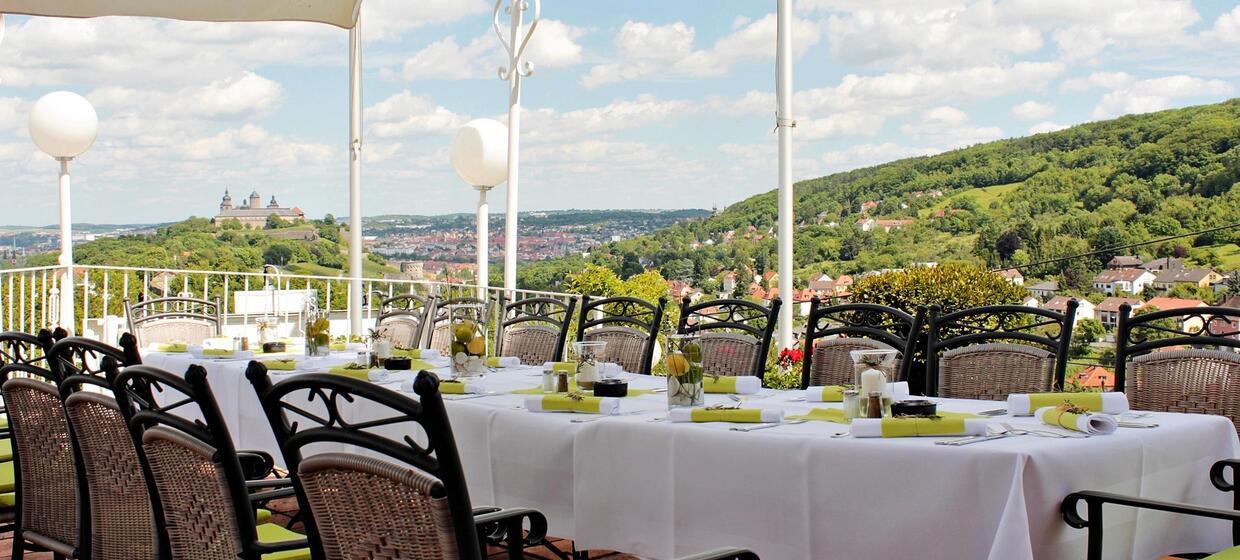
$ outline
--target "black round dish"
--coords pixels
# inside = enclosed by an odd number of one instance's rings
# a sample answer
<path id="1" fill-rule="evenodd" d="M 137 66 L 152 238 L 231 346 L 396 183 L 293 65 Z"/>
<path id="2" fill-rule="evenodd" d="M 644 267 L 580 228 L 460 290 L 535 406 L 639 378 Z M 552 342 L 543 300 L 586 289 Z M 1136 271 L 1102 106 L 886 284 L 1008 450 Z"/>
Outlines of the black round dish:
<path id="1" fill-rule="evenodd" d="M 410 357 L 390 357 L 385 360 L 384 365 L 385 369 L 390 370 L 410 370 L 412 361 Z"/>
<path id="2" fill-rule="evenodd" d="M 596 381 L 593 388 L 594 396 L 601 397 L 623 397 L 627 396 L 628 390 L 628 384 L 624 381 L 616 379 L 609 379 Z"/>
<path id="3" fill-rule="evenodd" d="M 283 342 L 267 342 L 262 344 L 262 349 L 264 353 L 280 353 L 286 351 L 286 344 Z"/>
<path id="4" fill-rule="evenodd" d="M 891 404 L 891 412 L 892 416 L 930 416 L 935 415 L 937 411 L 937 407 L 935 403 L 931 401 L 922 399 L 899 401 Z"/>

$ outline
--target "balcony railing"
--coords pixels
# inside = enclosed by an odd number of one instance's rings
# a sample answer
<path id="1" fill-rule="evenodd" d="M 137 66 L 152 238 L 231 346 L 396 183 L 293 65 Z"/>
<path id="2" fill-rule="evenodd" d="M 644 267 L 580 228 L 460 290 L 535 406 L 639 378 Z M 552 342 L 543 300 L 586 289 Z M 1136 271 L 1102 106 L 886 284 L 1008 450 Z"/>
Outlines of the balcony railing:
<path id="1" fill-rule="evenodd" d="M 361 336 L 366 332 L 349 333 L 350 278 L 278 272 L 240 272 L 87 265 L 75 265 L 73 333 L 113 343 L 126 328 L 125 299 L 133 302 L 177 296 L 219 300 L 226 334 L 230 336 L 256 336 L 258 319 L 274 317 L 284 330 L 281 335 L 291 335 L 302 322 L 306 299 L 313 297 L 318 309 L 328 311 L 333 333 Z M 64 267 L 59 266 L 0 270 L 0 329 L 32 332 L 58 324 L 61 282 Z M 474 285 L 407 279 L 363 278 L 363 330 L 372 327 L 383 298 L 405 293 L 446 298 L 480 295 L 480 289 Z M 569 294 L 518 289 L 508 295 L 503 288 L 489 287 L 484 290 L 487 300 L 539 297 L 570 298 Z"/>

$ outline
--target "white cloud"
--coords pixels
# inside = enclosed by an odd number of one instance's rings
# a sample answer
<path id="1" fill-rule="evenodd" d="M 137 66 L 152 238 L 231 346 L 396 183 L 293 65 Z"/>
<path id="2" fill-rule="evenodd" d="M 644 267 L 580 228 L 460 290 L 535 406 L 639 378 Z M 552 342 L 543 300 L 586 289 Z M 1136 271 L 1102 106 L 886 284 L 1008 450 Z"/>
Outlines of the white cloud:
<path id="1" fill-rule="evenodd" d="M 25 124 L 23 117 L 26 113 L 25 102 L 23 99 L 15 97 L 0 97 L 0 131 L 9 130 L 16 130 L 22 128 Z"/>
<path id="2" fill-rule="evenodd" d="M 362 5 L 361 17 L 363 36 L 368 40 L 378 40 L 399 39 L 402 31 L 428 25 L 447 23 L 488 12 L 492 6 L 484 0 L 420 0 L 414 3 L 407 0 L 366 0 Z"/>
<path id="3" fill-rule="evenodd" d="M 918 139 L 927 144 L 944 150 L 957 148 L 998 139 L 1004 135 L 999 127 L 979 127 L 971 125 L 969 116 L 964 112 L 951 106 L 939 106 L 923 112 L 919 119 L 907 123 L 900 127 L 902 133 Z"/>
<path id="4" fill-rule="evenodd" d="M 1029 130 L 1029 134 L 1037 134 L 1057 131 L 1069 128 L 1070 125 L 1061 124 L 1048 121 L 1044 121 L 1031 126 Z"/>
<path id="5" fill-rule="evenodd" d="M 1231 11 L 1221 14 L 1216 20 L 1210 29 L 1201 33 L 1201 38 L 1208 43 L 1214 43 L 1235 44 L 1240 43 L 1240 6 L 1236 6 Z"/>
<path id="6" fill-rule="evenodd" d="M 1019 120 L 1026 121 L 1044 120 L 1055 113 L 1056 108 L 1052 105 L 1031 100 L 1012 106 L 1011 112 L 1012 116 Z"/>
<path id="7" fill-rule="evenodd" d="M 234 76 L 226 77 L 201 87 L 188 87 L 173 91 L 131 88 L 120 86 L 106 86 L 95 90 L 86 96 L 98 109 L 115 111 L 121 113 L 131 111 L 139 113 L 145 118 L 170 118 L 178 120 L 244 118 L 267 114 L 277 108 L 283 95 L 283 87 L 278 83 L 254 73 L 246 71 Z"/>
<path id="8" fill-rule="evenodd" d="M 1164 77 L 1134 81 L 1119 87 L 1104 95 L 1094 108 L 1093 117 L 1098 119 L 1111 118 L 1125 114 L 1144 113 L 1169 108 L 1173 99 L 1186 98 L 1216 98 L 1233 94 L 1234 89 L 1232 85 L 1222 80 L 1210 80 L 1184 75 L 1173 75 Z"/>
<path id="9" fill-rule="evenodd" d="M 1109 89 L 1114 89 L 1135 81 L 1136 77 L 1124 72 L 1106 72 L 1095 72 L 1086 77 L 1077 77 L 1064 80 L 1060 87 L 1060 91 L 1066 93 L 1085 91 L 1096 88 Z"/>
<path id="10" fill-rule="evenodd" d="M 846 136 L 873 136 L 879 133 L 886 119 L 881 115 L 863 111 L 849 111 L 834 114 L 821 118 L 798 121 L 796 136 L 801 139 L 810 140 Z"/>
<path id="11" fill-rule="evenodd" d="M 829 151 L 822 156 L 822 160 L 829 168 L 831 172 L 838 172 L 876 165 L 904 158 L 925 155 L 930 155 L 942 151 L 935 149 L 900 145 L 890 142 L 885 142 L 876 144 L 862 144 L 853 146 L 843 150 Z"/>
<path id="12" fill-rule="evenodd" d="M 661 100 L 652 95 L 640 95 L 634 99 L 615 101 L 604 106 L 580 109 L 561 113 L 547 108 L 529 111 L 522 121 L 523 135 L 533 141 L 561 141 L 567 138 L 583 138 L 616 131 L 639 128 L 665 122 L 701 112 L 704 108 L 702 104 L 691 100 Z"/>
<path id="13" fill-rule="evenodd" d="M 988 2 L 979 2 L 965 7 L 959 6 L 933 9 L 906 3 L 884 9 L 863 9 L 841 15 L 832 15 L 828 20 L 826 34 L 831 43 L 831 53 L 836 59 L 852 64 L 887 62 L 900 67 L 916 64 L 951 67 L 966 64 L 1002 61 L 1009 55 L 1030 53 L 1042 48 L 1042 32 L 1035 27 L 1021 22 L 1001 23 L 996 21 L 994 4 Z"/>
<path id="14" fill-rule="evenodd" d="M 452 134 L 468 120 L 467 116 L 457 114 L 443 106 L 437 104 L 428 96 L 416 95 L 406 90 L 364 109 L 363 119 L 368 125 L 368 133 L 380 138 L 404 137 L 424 133 Z"/>
<path id="15" fill-rule="evenodd" d="M 1006 0 L 996 4 L 996 21 L 1003 23 L 1023 23 L 1054 30 L 1053 37 L 1062 57 L 1068 60 L 1094 59 L 1106 48 L 1117 46 L 1134 46 L 1166 48 L 1168 44 L 1182 43 L 1188 40 L 1187 30 L 1201 19 L 1190 0 Z"/>
<path id="16" fill-rule="evenodd" d="M 609 84 L 640 79 L 667 79 L 681 77 L 723 76 L 738 62 L 750 60 L 768 60 L 774 58 L 776 33 L 775 14 L 768 14 L 754 21 L 738 20 L 739 26 L 708 49 L 694 50 L 695 29 L 684 22 L 680 22 L 659 26 L 645 22 L 627 21 L 617 34 L 615 41 L 617 52 L 614 61 L 594 66 L 580 82 L 589 89 Z M 794 41 L 794 56 L 800 56 L 820 40 L 821 30 L 817 22 L 796 18 L 793 25 Z"/>
<path id="17" fill-rule="evenodd" d="M 486 33 L 461 46 L 454 35 L 433 42 L 405 60 L 402 66 L 401 77 L 407 81 L 422 79 L 453 79 L 494 78 L 499 67 L 506 64 L 506 56 L 493 33 Z M 582 60 L 583 47 L 577 41 L 588 33 L 586 29 L 569 25 L 557 20 L 543 20 L 539 25 L 528 46 L 523 58 L 533 64 L 536 71 L 547 68 L 564 68 L 579 64 Z"/>

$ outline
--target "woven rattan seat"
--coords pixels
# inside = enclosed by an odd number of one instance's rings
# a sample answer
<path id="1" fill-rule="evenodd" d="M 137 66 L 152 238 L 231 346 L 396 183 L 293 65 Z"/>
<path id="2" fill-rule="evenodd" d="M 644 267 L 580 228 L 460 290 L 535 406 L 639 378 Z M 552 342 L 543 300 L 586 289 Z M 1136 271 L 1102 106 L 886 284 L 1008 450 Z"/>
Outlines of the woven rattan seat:
<path id="1" fill-rule="evenodd" d="M 76 556 L 80 535 L 77 479 L 68 426 L 57 388 L 49 382 L 30 377 L 20 377 L 6 380 L 3 386 L 4 398 L 8 411 L 18 474 L 17 498 L 20 504 L 16 541 L 13 547 L 22 548 L 27 541 L 69 557 Z M 5 366 L 5 370 L 16 366 Z"/>
<path id="2" fill-rule="evenodd" d="M 1240 354 L 1228 350 L 1187 349 L 1153 352 L 1139 356 L 1128 362 L 1128 376 L 1125 389 L 1133 409 L 1155 411 L 1212 414 L 1226 416 L 1240 429 Z"/>
<path id="3" fill-rule="evenodd" d="M 772 336 L 782 303 L 779 298 L 772 299 L 769 307 L 745 300 L 735 299 L 722 299 L 693 304 L 690 298 L 686 297 L 681 300 L 677 332 L 681 334 L 698 334 L 703 352 L 703 369 L 710 374 L 731 376 L 748 375 L 763 377 Z"/>
<path id="4" fill-rule="evenodd" d="M 899 350 L 881 341 L 865 338 L 837 337 L 819 340 L 815 346 L 811 359 L 809 385 L 852 385 L 855 379 L 854 373 L 855 367 L 850 352 L 860 350 Z M 895 370 L 900 370 L 898 361 Z"/>
<path id="5" fill-rule="evenodd" d="M 1054 380 L 1055 356 L 1051 352 L 1038 348 L 1022 345 L 1002 343 L 988 343 L 951 349 L 943 353 L 939 362 L 938 396 L 949 398 L 956 398 L 990 400 L 1006 400 L 1010 393 L 1033 393 L 1050 391 Z"/>
<path id="6" fill-rule="evenodd" d="M 577 341 L 607 341 L 607 346 L 603 353 L 607 361 L 620 364 L 626 372 L 650 374 L 658 334 L 663 322 L 663 313 L 667 298 L 660 298 L 656 304 L 637 298 L 623 296 L 598 299 L 583 296 L 577 331 Z"/>
<path id="7" fill-rule="evenodd" d="M 427 314 L 431 310 L 426 299 L 414 294 L 402 294 L 384 299 L 380 304 L 380 312 L 376 318 L 375 327 L 380 336 L 392 342 L 396 347 L 405 348 L 420 348 L 422 344 L 423 332 L 422 326 L 426 323 Z"/>
<path id="8" fill-rule="evenodd" d="M 499 328 L 497 356 L 518 357 L 524 365 L 533 365 L 562 360 L 569 327 L 577 302 L 576 298 L 568 297 L 567 302 L 547 297 L 530 297 L 502 305 Z"/>
<path id="9" fill-rule="evenodd" d="M 926 385 L 923 378 L 911 376 L 916 361 L 912 358 L 920 342 L 925 309 L 918 309 L 915 316 L 888 306 L 869 303 L 849 303 L 834 305 L 824 305 L 822 300 L 814 298 L 811 302 L 804 340 L 804 357 L 802 365 L 802 389 L 811 385 L 848 385 L 854 382 L 854 366 L 849 352 L 856 350 L 898 350 L 901 354 L 895 368 L 895 381 L 908 381 L 911 393 L 918 394 Z"/>
<path id="10" fill-rule="evenodd" d="M 747 334 L 731 333 L 707 332 L 700 335 L 699 342 L 702 349 L 703 370 L 714 375 L 729 376 L 747 376 L 754 375 L 754 367 L 755 361 L 766 357 L 761 355 L 761 340 Z"/>
<path id="11" fill-rule="evenodd" d="M 562 342 L 561 331 L 553 327 L 542 325 L 530 325 L 505 329 L 502 336 L 499 356 L 518 357 L 523 365 L 538 365 L 552 361 L 556 361 L 557 345 Z"/>
<path id="12" fill-rule="evenodd" d="M 125 304 L 129 330 L 137 339 L 139 345 L 176 342 L 181 343 L 199 344 L 208 338 L 220 336 L 222 327 L 221 307 L 219 302 L 185 297 L 171 297 L 150 300 L 133 304 L 127 298 Z"/>
<path id="13" fill-rule="evenodd" d="M 583 341 L 601 341 L 607 343 L 603 353 L 605 361 L 619 364 L 627 372 L 640 372 L 647 368 L 645 352 L 648 337 L 646 333 L 627 327 L 612 326 L 614 327 L 602 327 L 586 332 Z"/>

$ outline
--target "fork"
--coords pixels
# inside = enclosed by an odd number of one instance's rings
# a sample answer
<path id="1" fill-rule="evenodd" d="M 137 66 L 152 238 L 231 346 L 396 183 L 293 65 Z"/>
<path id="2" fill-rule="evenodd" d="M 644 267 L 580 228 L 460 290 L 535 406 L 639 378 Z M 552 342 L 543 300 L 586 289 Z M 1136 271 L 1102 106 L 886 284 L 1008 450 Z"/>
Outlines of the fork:
<path id="1" fill-rule="evenodd" d="M 779 422 L 769 423 L 746 427 L 731 427 L 729 431 L 747 432 L 771 428 L 783 425 L 791 425 L 804 423 L 808 420 L 801 419 L 784 422 Z"/>
<path id="2" fill-rule="evenodd" d="M 597 421 L 606 418 L 618 416 L 625 416 L 641 414 L 645 411 L 631 411 L 627 412 L 622 412 L 610 415 L 599 415 L 594 417 L 584 418 L 573 418 L 569 421 L 572 423 L 587 423 Z"/>
<path id="3" fill-rule="evenodd" d="M 1007 422 L 999 424 L 1011 435 L 1031 435 L 1039 437 L 1045 437 L 1061 439 L 1085 438 L 1090 436 L 1086 434 L 1079 435 L 1062 433 L 1045 430 L 1022 429 L 1016 428 Z"/>

